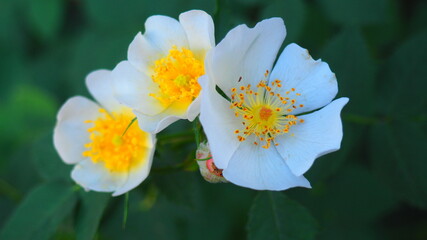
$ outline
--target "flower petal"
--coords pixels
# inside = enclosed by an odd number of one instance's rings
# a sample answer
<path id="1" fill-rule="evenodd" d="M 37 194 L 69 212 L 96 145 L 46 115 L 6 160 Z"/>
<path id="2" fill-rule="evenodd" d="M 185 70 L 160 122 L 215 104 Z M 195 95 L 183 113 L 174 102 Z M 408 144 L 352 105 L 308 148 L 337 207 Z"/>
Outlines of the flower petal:
<path id="1" fill-rule="evenodd" d="M 148 94 L 153 93 L 155 94 L 159 92 L 158 86 L 148 76 L 134 68 L 128 61 L 122 61 L 116 66 L 112 72 L 113 80 L 113 85 L 115 92 L 117 98 L 119 102 L 131 108 L 144 113 L 148 115 L 154 115 L 163 111 L 165 108 L 158 100 Z"/>
<path id="2" fill-rule="evenodd" d="M 188 42 L 185 31 L 180 23 L 176 20 L 170 17 L 158 15 L 156 15 L 148 18 L 145 23 L 145 31 L 144 35 L 151 44 L 152 45 L 163 51 L 163 54 L 167 55 L 169 51 L 173 46 L 182 47 L 188 47 Z"/>
<path id="3" fill-rule="evenodd" d="M 165 53 L 163 50 L 154 45 L 149 41 L 145 35 L 143 35 L 139 32 L 129 46 L 127 54 L 129 62 L 137 69 L 141 72 L 147 74 L 149 77 L 152 73 L 152 68 L 154 61 L 164 57 Z"/>
<path id="4" fill-rule="evenodd" d="M 240 25 L 231 30 L 226 36 L 208 55 L 206 61 L 206 71 L 209 76 L 227 95 L 231 95 L 230 89 L 237 86 L 239 83 L 245 85 L 249 84 L 256 85 L 261 80 L 265 79 L 264 75 L 266 70 L 270 71 L 278 51 L 286 35 L 286 30 L 282 18 L 271 18 L 258 23 L 254 28 L 249 28 L 245 25 Z"/>
<path id="5" fill-rule="evenodd" d="M 96 100 L 99 103 L 106 109 L 111 112 L 119 111 L 125 107 L 124 105 L 120 104 L 114 96 L 112 77 L 111 71 L 107 70 L 98 70 L 90 73 L 86 78 L 86 84 L 88 89 L 91 94 Z"/>
<path id="6" fill-rule="evenodd" d="M 277 137 L 275 140 L 278 144 L 277 149 L 280 154 L 286 161 L 286 163 L 294 174 L 298 176 L 304 174 L 312 165 L 315 159 L 321 156 L 339 149 L 343 135 L 342 128 L 342 124 L 340 116 L 341 111 L 348 101 L 348 98 L 341 98 L 336 100 L 335 100 L 320 110 L 310 114 L 300 116 L 299 119 L 303 119 L 304 122 L 291 127 L 289 132 L 290 133 L 281 137 Z"/>
<path id="7" fill-rule="evenodd" d="M 258 145 L 254 145 L 255 137 L 252 136 L 240 144 L 239 148 L 234 153 L 226 169 L 224 169 L 223 174 L 226 179 L 231 182 L 238 185 L 258 190 L 274 190 L 279 191 L 298 186 L 310 188 L 310 182 L 302 176 L 296 176 L 292 173 L 282 157 L 279 154 L 275 148 L 264 149 Z"/>
<path id="8" fill-rule="evenodd" d="M 179 17 L 179 20 L 186 33 L 190 48 L 193 52 L 203 54 L 199 57 L 204 57 L 205 53 L 211 48 L 215 46 L 214 25 L 212 18 L 206 12 L 199 10 L 193 10 L 182 13 Z"/>
<path id="9" fill-rule="evenodd" d="M 231 157 L 238 147 L 240 143 L 234 133 L 235 129 L 240 129 L 241 125 L 237 118 L 235 118 L 233 110 L 229 108 L 230 103 L 217 93 L 213 82 L 209 80 L 206 75 L 198 79 L 202 87 L 201 98 L 201 107 L 200 120 L 209 142 L 214 162 L 217 167 L 221 169 L 226 168 Z"/>
<path id="10" fill-rule="evenodd" d="M 154 154 L 154 147 L 156 143 L 155 135 L 151 135 L 150 138 L 151 144 L 149 152 L 148 157 L 145 161 L 144 164 L 142 164 L 136 169 L 130 172 L 129 173 L 126 182 L 113 193 L 113 196 L 117 196 L 129 191 L 130 190 L 136 187 L 143 181 L 146 179 L 150 171 Z"/>
<path id="11" fill-rule="evenodd" d="M 57 123 L 54 129 L 54 145 L 63 161 L 70 164 L 79 162 L 87 158 L 82 156 L 82 153 L 87 150 L 84 146 L 85 144 L 90 142 L 89 133 L 87 129 L 91 127 L 90 123 L 85 123 L 86 120 L 94 120 L 103 115 L 99 111 L 100 106 L 85 97 L 75 96 L 66 101 L 59 111 L 57 117 Z"/>
<path id="12" fill-rule="evenodd" d="M 86 189 L 102 192 L 110 192 L 115 191 L 124 185 L 127 179 L 127 174 L 123 173 L 115 173 L 111 172 L 103 166 L 103 163 L 94 163 L 89 157 L 83 161 L 77 164 L 72 171 L 71 176 L 74 181 Z"/>
<path id="13" fill-rule="evenodd" d="M 320 60 L 314 61 L 308 52 L 308 51 L 293 43 L 286 47 L 278 60 L 271 74 L 270 79 L 273 80 L 278 79 L 283 82 L 281 90 L 281 95 L 293 88 L 302 95 L 296 98 L 298 105 L 303 103 L 304 107 L 298 108 L 293 111 L 292 114 L 298 114 L 314 110 L 324 106 L 332 101 L 338 91 L 337 81 L 334 73 L 330 69 L 327 63 L 323 62 Z"/>
<path id="14" fill-rule="evenodd" d="M 143 114 L 143 113 L 136 111 L 133 112 L 137 116 L 139 127 L 144 131 L 155 134 L 161 131 L 171 124 L 178 120 L 183 119 L 183 117 L 176 116 L 172 115 L 167 111 L 165 110 L 164 112 L 151 116 Z"/>
<path id="15" fill-rule="evenodd" d="M 153 116 L 147 115 L 136 110 L 134 112 L 138 119 L 138 122 L 141 129 L 147 132 L 153 133 L 157 133 L 161 131 L 168 126 L 174 122 L 181 119 L 187 119 L 187 112 L 189 107 L 187 103 L 175 102 L 168 106 L 164 111 Z"/>
<path id="16" fill-rule="evenodd" d="M 196 99 L 194 99 L 192 103 L 189 106 L 187 110 L 187 119 L 192 122 L 199 114 L 200 112 L 201 98 L 200 94 Z"/>

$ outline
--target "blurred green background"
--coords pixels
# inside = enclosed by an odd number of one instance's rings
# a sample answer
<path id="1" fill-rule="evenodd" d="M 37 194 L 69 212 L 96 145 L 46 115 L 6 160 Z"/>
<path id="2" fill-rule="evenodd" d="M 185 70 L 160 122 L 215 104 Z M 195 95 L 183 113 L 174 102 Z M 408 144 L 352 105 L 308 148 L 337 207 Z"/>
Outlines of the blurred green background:
<path id="1" fill-rule="evenodd" d="M 427 239 L 427 1 L 413 0 L 186 0 L 125 1 L 104 0 L 0 0 L 0 239 L 190 239 L 330 239 L 415 239 Z M 52 146 L 52 131 L 57 110 L 68 97 L 76 95 L 89 96 L 84 84 L 84 78 L 91 71 L 101 68 L 111 69 L 120 61 L 125 59 L 128 45 L 138 31 L 144 31 L 144 22 L 149 15 L 162 14 L 177 18 L 179 13 L 192 9 L 203 9 L 214 17 L 217 44 L 233 26 L 244 23 L 252 26 L 262 19 L 278 15 L 284 19 L 288 32 L 285 44 L 295 42 L 308 49 L 313 57 L 327 61 L 339 80 L 339 96 L 349 96 L 350 102 L 343 111 L 344 137 L 341 150 L 318 159 L 306 175 L 314 189 L 293 189 L 283 192 L 258 192 L 228 184 L 210 184 L 204 181 L 191 160 L 196 149 L 190 123 L 182 121 L 174 124 L 160 135 L 152 173 L 142 185 L 129 193 L 127 224 L 123 229 L 125 197 L 111 198 L 109 194 L 87 193 L 75 186 L 70 177 L 71 167 L 62 163 Z"/>

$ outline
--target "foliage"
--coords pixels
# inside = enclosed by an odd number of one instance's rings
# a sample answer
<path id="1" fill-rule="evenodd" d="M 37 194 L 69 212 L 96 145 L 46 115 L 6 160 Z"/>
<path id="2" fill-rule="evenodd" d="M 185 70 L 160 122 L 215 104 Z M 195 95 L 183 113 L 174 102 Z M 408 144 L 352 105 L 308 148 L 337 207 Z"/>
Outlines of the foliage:
<path id="1" fill-rule="evenodd" d="M 0 2 L 0 149 L 0 239 L 245 239 L 427 239 L 427 133 L 426 67 L 427 63 L 427 4 L 420 0 L 405 1 L 399 0 L 182 0 L 131 1 L 97 0 L 86 1 L 64 0 L 33 1 L 27 0 L 5 0 Z M 195 147 L 192 123 L 178 122 L 160 134 L 151 175 L 141 186 L 130 192 L 128 206 L 124 197 L 113 198 L 106 194 L 87 192 L 75 185 L 70 178 L 70 167 L 63 163 L 53 148 L 52 135 L 56 112 L 66 98 L 76 95 L 89 96 L 84 84 L 84 78 L 90 71 L 101 68 L 110 69 L 121 60 L 125 59 L 128 45 L 138 31 L 144 31 L 144 21 L 149 15 L 162 14 L 176 18 L 179 13 L 191 9 L 202 9 L 212 15 L 216 25 L 216 42 L 220 41 L 232 27 L 244 23 L 250 26 L 263 18 L 278 16 L 284 18 L 288 36 L 285 43 L 295 42 L 308 49 L 315 59 L 322 57 L 337 75 L 341 96 L 350 97 L 350 104 L 343 110 L 344 136 L 341 151 L 319 158 L 306 176 L 313 184 L 313 189 L 293 189 L 285 192 L 257 192 L 229 184 L 208 184 L 199 174 L 194 158 Z M 122 227 L 125 205 L 128 212 L 126 226 Z"/>

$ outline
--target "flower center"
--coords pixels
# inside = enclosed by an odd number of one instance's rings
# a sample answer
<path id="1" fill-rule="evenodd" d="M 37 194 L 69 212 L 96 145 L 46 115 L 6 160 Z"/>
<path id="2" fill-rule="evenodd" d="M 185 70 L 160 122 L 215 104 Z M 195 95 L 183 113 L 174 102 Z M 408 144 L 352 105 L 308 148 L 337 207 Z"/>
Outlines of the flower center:
<path id="1" fill-rule="evenodd" d="M 98 110 L 105 115 L 95 120 L 88 120 L 84 123 L 91 123 L 94 125 L 86 130 L 90 133 L 90 140 L 92 141 L 84 145 L 88 149 L 82 153 L 84 157 L 90 157 L 94 163 L 103 163 L 106 168 L 112 172 L 127 172 L 133 168 L 144 163 L 147 155 L 149 151 L 147 147 L 149 143 L 149 134 L 139 129 L 136 122 L 134 123 L 127 129 L 133 118 L 133 116 L 128 114 L 119 114 L 113 113 L 110 115 L 105 109 L 100 109 Z M 123 134 L 127 128 L 126 134 Z"/>
<path id="2" fill-rule="evenodd" d="M 290 114 L 293 110 L 297 108 L 296 101 L 296 97 L 301 95 L 293 88 L 282 95 L 276 91 L 282 87 L 280 80 L 274 80 L 270 85 L 261 80 L 254 90 L 249 85 L 231 89 L 231 107 L 235 112 L 235 116 L 242 118 L 242 129 L 236 129 L 234 133 L 237 134 L 238 141 L 245 141 L 247 137 L 253 134 L 257 137 L 254 143 L 256 145 L 263 144 L 262 147 L 268 149 L 272 144 L 279 145 L 274 141 L 277 136 L 290 132 L 289 129 L 298 122 L 302 123 L 304 119 L 299 119 L 294 115 Z M 301 103 L 298 107 L 304 107 Z"/>
<path id="3" fill-rule="evenodd" d="M 263 105 L 259 111 L 259 114 L 260 120 L 264 121 L 268 121 L 268 119 L 272 116 L 273 112 L 273 110 L 264 106 Z"/>
<path id="4" fill-rule="evenodd" d="M 153 69 L 154 73 L 152 76 L 152 80 L 157 83 L 160 89 L 160 93 L 152 93 L 149 95 L 157 99 L 163 104 L 167 106 L 176 101 L 181 101 L 190 104 L 199 94 L 201 88 L 197 81 L 198 77 L 204 74 L 204 67 L 203 62 L 195 58 L 193 52 L 185 48 L 178 49 L 174 46 L 169 52 L 169 54 L 165 57 L 155 61 Z"/>

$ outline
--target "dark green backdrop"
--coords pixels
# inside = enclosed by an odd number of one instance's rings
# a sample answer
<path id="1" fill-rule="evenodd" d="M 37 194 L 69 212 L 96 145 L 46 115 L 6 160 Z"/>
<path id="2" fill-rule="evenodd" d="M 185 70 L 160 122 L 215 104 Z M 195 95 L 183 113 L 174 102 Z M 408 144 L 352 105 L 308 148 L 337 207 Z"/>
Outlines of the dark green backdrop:
<path id="1" fill-rule="evenodd" d="M 0 239 L 98 239 L 247 239 L 324 239 L 333 240 L 386 239 L 427 240 L 427 2 L 420 0 L 183 0 L 133 0 L 0 0 Z M 101 68 L 111 69 L 120 61 L 125 59 L 128 45 L 138 31 L 143 31 L 145 19 L 150 15 L 161 14 L 178 17 L 179 13 L 191 9 L 203 9 L 214 17 L 217 43 L 234 26 L 245 23 L 251 26 L 262 19 L 274 16 L 283 17 L 288 32 L 285 44 L 295 42 L 308 49 L 313 57 L 326 61 L 337 75 L 340 96 L 348 96 L 351 102 L 343 110 L 344 136 L 341 150 L 318 159 L 307 175 L 314 189 L 294 189 L 283 192 L 258 192 L 227 184 L 211 184 L 204 182 L 192 162 L 195 146 L 190 123 L 178 122 L 160 134 L 152 174 L 141 186 L 130 192 L 127 222 L 123 230 L 125 197 L 110 198 L 108 194 L 86 193 L 70 180 L 70 167 L 62 163 L 52 146 L 52 131 L 57 110 L 68 97 L 75 95 L 89 96 L 84 84 L 84 78 L 90 71 Z"/>

